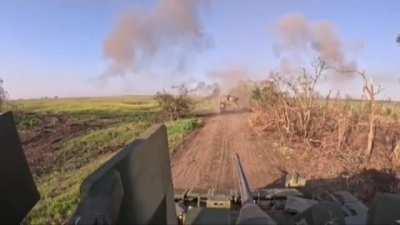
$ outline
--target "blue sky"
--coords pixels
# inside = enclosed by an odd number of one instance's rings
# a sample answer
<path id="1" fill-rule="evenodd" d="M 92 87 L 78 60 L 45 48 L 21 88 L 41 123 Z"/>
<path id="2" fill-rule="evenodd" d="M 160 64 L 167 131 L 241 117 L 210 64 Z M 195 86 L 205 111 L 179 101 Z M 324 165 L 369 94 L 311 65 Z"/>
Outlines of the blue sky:
<path id="1" fill-rule="evenodd" d="M 334 24 L 346 45 L 357 50 L 350 51 L 359 64 L 384 88 L 383 98 L 390 97 L 400 99 L 399 67 L 400 53 L 400 46 L 396 45 L 395 38 L 400 31 L 400 2 L 395 0 L 379 1 L 346 0 L 340 1 L 295 0 L 273 1 L 254 0 L 250 1 L 228 0 L 211 0 L 211 5 L 201 8 L 201 24 L 212 43 L 211 47 L 195 55 L 187 69 L 181 74 L 130 74 L 124 77 L 115 77 L 102 82 L 97 81 L 99 77 L 107 68 L 107 62 L 103 54 L 103 44 L 123 12 L 130 8 L 149 9 L 155 6 L 159 1 L 65 0 L 13 0 L 15 1 L 0 1 L 0 76 L 3 80 L 11 98 L 35 98 L 45 96 L 94 96 L 150 93 L 169 86 L 173 83 L 188 80 L 205 80 L 209 72 L 234 67 L 242 67 L 260 76 L 266 75 L 270 69 L 276 68 L 279 62 L 272 50 L 276 40 L 273 30 L 278 21 L 284 16 L 292 14 L 301 14 L 311 21 L 328 21 Z M 345 82 L 321 85 L 321 89 L 338 88 L 345 94 L 360 95 L 362 86 L 356 79 Z M 364 47 L 360 50 L 356 47 L 360 45 Z"/>

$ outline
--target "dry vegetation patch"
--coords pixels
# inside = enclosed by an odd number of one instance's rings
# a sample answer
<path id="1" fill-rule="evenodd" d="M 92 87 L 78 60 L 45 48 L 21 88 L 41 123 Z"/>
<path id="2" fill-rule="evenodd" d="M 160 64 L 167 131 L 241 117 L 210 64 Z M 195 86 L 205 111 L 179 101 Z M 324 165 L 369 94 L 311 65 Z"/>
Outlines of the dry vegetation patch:
<path id="1" fill-rule="evenodd" d="M 287 172 L 299 173 L 310 179 L 339 177 L 344 174 L 354 175 L 363 171 L 373 169 L 392 176 L 395 181 L 400 162 L 399 130 L 400 126 L 397 115 L 398 110 L 394 105 L 377 101 L 376 97 L 379 93 L 380 89 L 371 82 L 364 73 L 359 73 L 364 83 L 364 93 L 367 100 L 361 101 L 328 96 L 321 96 L 316 90 L 316 85 L 327 69 L 326 65 L 322 60 L 313 66 L 313 72 L 309 72 L 305 69 L 297 76 L 289 78 L 279 73 L 271 74 L 271 79 L 258 85 L 253 91 L 252 98 L 254 115 L 249 121 L 251 126 L 261 135 L 267 134 L 276 136 L 281 146 L 291 149 L 290 155 L 297 160 L 291 160 L 281 167 L 294 170 Z M 366 179 L 366 185 L 371 184 Z M 290 165 L 292 162 L 295 166 Z"/>

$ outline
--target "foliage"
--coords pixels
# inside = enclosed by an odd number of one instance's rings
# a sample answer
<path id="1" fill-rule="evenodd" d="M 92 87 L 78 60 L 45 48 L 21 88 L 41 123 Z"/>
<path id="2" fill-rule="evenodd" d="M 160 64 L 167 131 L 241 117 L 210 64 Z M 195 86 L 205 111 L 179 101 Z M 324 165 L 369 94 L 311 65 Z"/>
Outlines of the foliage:
<path id="1" fill-rule="evenodd" d="M 181 118 L 188 115 L 191 111 L 193 107 L 193 103 L 191 99 L 186 91 L 181 91 L 176 95 L 171 94 L 164 92 L 158 92 L 154 98 L 158 103 L 161 109 L 162 113 L 166 116 L 171 120 L 175 120 Z"/>
<path id="2" fill-rule="evenodd" d="M 279 95 L 285 95 L 286 93 L 279 91 L 274 82 L 267 82 L 269 83 L 264 83 L 262 86 L 258 86 L 254 87 L 253 92 L 252 90 L 251 98 L 255 104 L 256 104 L 260 107 L 264 108 L 270 106 L 276 105 L 279 99 Z"/>
<path id="3" fill-rule="evenodd" d="M 189 119 L 184 119 L 173 121 L 166 123 L 168 132 L 168 137 L 169 147 L 171 152 L 174 152 L 179 144 L 181 144 L 186 136 L 192 132 L 202 126 L 202 122 L 200 119 L 196 118 L 187 118 Z"/>
<path id="4" fill-rule="evenodd" d="M 142 132 L 151 125 L 147 120 L 143 122 L 124 123 L 112 127 L 95 131 L 81 137 L 75 138 L 63 143 L 62 147 L 56 154 L 58 168 L 62 167 L 63 170 L 69 170 L 78 168 L 90 162 L 94 158 L 104 154 L 115 152 L 130 142 L 135 138 L 139 136 L 141 132 Z M 79 154 L 79 158 L 75 156 Z"/>
<path id="5" fill-rule="evenodd" d="M 22 131 L 23 130 L 29 130 L 38 127 L 41 123 L 43 119 L 42 116 L 36 113 L 22 113 L 17 111 L 15 112 L 14 113 L 15 121 L 18 129 Z"/>
<path id="6" fill-rule="evenodd" d="M 33 225 L 50 224 L 64 224 L 68 218 L 70 218 L 76 208 L 79 201 L 79 191 L 80 185 L 86 177 L 112 156 L 112 154 L 101 156 L 91 160 L 91 162 L 78 170 L 60 171 L 55 171 L 49 176 L 40 179 L 38 188 L 41 196 L 41 200 L 36 205 L 30 213 L 27 219 L 28 223 Z"/>
<path id="7" fill-rule="evenodd" d="M 271 80 L 265 83 L 260 87 L 255 88 L 252 94 L 252 99 L 260 109 L 266 111 L 269 116 L 268 121 L 264 126 L 277 129 L 286 137 L 299 137 L 308 142 L 318 138 L 320 134 L 319 130 L 327 124 L 320 119 L 326 119 L 323 109 L 318 102 L 319 96 L 315 89 L 317 83 L 326 69 L 326 65 L 323 61 L 319 61 L 314 67 L 314 73 L 310 73 L 304 68 L 299 76 L 291 77 L 286 77 L 278 73 L 271 74 Z"/>

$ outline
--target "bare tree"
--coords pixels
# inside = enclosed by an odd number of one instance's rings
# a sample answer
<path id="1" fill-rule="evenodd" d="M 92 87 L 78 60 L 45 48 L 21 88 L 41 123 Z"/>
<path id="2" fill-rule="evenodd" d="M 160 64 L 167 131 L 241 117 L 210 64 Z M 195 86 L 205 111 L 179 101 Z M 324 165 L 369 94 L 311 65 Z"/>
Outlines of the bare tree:
<path id="1" fill-rule="evenodd" d="M 370 114 L 369 117 L 369 131 L 368 136 L 367 147 L 365 151 L 365 154 L 369 160 L 370 157 L 372 152 L 375 137 L 375 133 L 376 111 L 376 97 L 382 90 L 382 88 L 374 83 L 371 78 L 367 77 L 366 73 L 364 72 L 358 72 L 358 73 L 361 77 L 364 83 L 363 90 L 364 93 L 369 103 Z"/>
<path id="2" fill-rule="evenodd" d="M 359 71 L 349 70 L 351 71 L 343 70 L 339 70 L 337 69 L 335 70 L 344 73 L 350 73 L 357 74 L 362 78 L 363 82 L 363 92 L 365 96 L 368 101 L 369 109 L 369 131 L 368 136 L 367 147 L 365 150 L 365 154 L 368 159 L 370 158 L 372 151 L 374 143 L 375 135 L 376 111 L 377 110 L 376 103 L 376 96 L 382 91 L 382 87 L 374 83 L 372 79 L 370 79 L 372 78 L 367 76 L 365 71 Z M 396 40 L 399 44 L 400 42 L 400 35 L 399 35 Z"/>

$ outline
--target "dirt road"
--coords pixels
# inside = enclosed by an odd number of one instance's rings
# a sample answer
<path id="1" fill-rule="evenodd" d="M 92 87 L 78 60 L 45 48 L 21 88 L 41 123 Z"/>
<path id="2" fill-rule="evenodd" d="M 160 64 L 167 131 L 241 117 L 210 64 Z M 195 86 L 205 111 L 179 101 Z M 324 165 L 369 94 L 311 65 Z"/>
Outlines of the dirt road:
<path id="1" fill-rule="evenodd" d="M 365 202 L 369 202 L 376 192 L 400 192 L 400 180 L 392 172 L 386 172 L 371 162 L 362 169 L 362 164 L 347 160 L 343 155 L 347 151 L 323 151 L 319 149 L 310 149 L 303 145 L 293 145 L 289 146 L 279 144 L 279 136 L 273 136 L 276 131 L 263 134 L 257 134 L 249 125 L 250 113 L 229 113 L 206 118 L 205 125 L 184 143 L 172 157 L 172 167 L 174 186 L 177 193 L 187 190 L 204 193 L 211 189 L 221 193 L 227 193 L 238 190 L 236 164 L 233 157 L 235 153 L 239 154 L 246 174 L 253 190 L 266 187 L 283 187 L 283 179 L 286 173 L 292 174 L 297 173 L 307 179 L 307 190 L 314 195 L 319 193 L 323 195 L 327 191 L 347 190 L 353 193 L 357 197 Z"/>
<path id="2" fill-rule="evenodd" d="M 256 135 L 249 125 L 248 121 L 250 113 L 245 112 L 243 113 L 232 113 L 213 116 L 206 119 L 204 127 L 194 134 L 172 157 L 172 167 L 174 186 L 176 190 L 182 190 L 191 189 L 203 192 L 209 189 L 213 189 L 219 192 L 226 192 L 230 190 L 237 190 L 237 177 L 235 163 L 233 156 L 238 152 L 252 188 L 260 188 L 266 186 L 283 175 L 279 168 L 279 160 L 277 154 L 269 154 L 269 149 L 272 143 L 267 143 L 266 139 Z"/>

